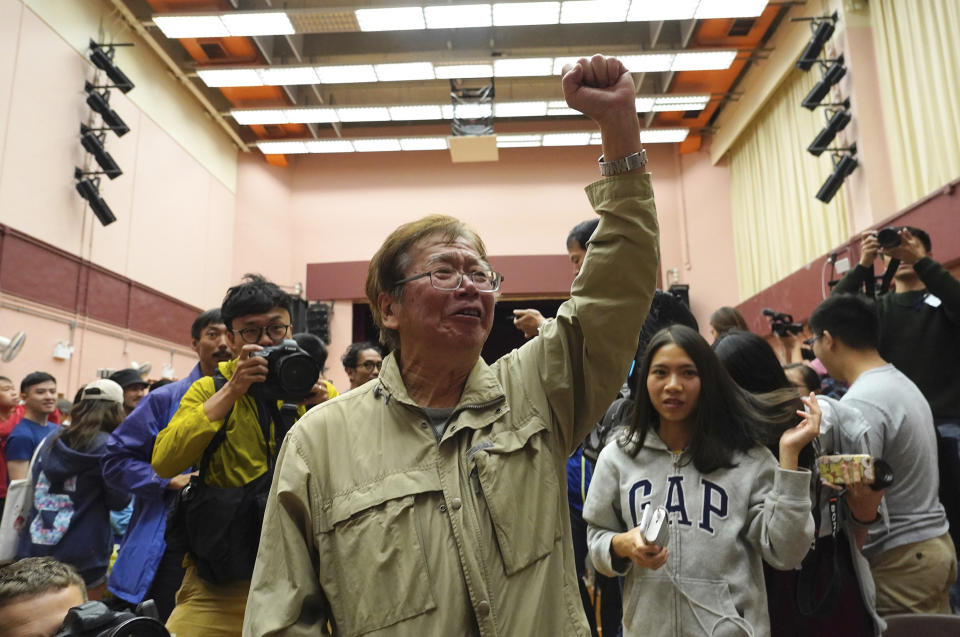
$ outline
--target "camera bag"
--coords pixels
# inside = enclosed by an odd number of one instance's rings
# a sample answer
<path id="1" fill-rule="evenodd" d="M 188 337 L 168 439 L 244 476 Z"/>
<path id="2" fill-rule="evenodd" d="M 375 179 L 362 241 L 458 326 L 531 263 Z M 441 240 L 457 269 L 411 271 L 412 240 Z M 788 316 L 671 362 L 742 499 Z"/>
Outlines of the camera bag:
<path id="1" fill-rule="evenodd" d="M 269 452 L 270 424 L 274 421 L 278 447 L 291 423 L 288 409 L 282 414 L 275 403 L 257 400 L 259 425 L 267 446 L 267 471 L 247 484 L 236 487 L 218 487 L 207 484 L 209 464 L 213 454 L 226 439 L 226 425 L 232 413 L 232 407 L 224 419 L 223 424 L 204 451 L 198 475 L 192 477 L 189 484 L 181 489 L 168 516 L 165 538 L 169 545 L 189 552 L 193 557 L 198 574 L 206 581 L 220 585 L 234 581 L 250 579 L 254 569 L 266 503 L 273 476 L 276 456 Z M 227 380 L 218 372 L 213 376 L 216 392 Z"/>

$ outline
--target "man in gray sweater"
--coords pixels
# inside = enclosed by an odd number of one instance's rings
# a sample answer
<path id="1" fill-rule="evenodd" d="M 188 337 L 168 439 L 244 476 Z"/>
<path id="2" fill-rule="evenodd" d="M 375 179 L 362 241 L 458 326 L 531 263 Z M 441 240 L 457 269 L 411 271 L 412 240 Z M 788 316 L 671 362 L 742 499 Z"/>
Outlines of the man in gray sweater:
<path id="1" fill-rule="evenodd" d="M 814 352 L 832 376 L 851 386 L 840 402 L 860 410 L 869 426 L 866 438 L 872 457 L 884 459 L 893 468 L 894 482 L 886 491 L 880 511 L 853 511 L 855 520 L 870 527 L 863 553 L 869 561 L 877 590 L 877 611 L 881 616 L 897 613 L 950 613 L 948 591 L 957 574 L 956 553 L 949 535 L 945 512 L 938 498 L 937 443 L 930 406 L 916 385 L 879 355 L 877 316 L 873 303 L 864 297 L 853 295 L 835 295 L 823 302 L 809 318 Z"/>

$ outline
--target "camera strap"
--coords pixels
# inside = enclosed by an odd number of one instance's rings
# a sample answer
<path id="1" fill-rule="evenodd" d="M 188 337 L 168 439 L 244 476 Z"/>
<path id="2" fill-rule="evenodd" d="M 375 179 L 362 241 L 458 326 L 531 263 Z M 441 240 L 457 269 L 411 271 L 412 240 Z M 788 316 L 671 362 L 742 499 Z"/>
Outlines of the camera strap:
<path id="1" fill-rule="evenodd" d="M 889 291 L 892 280 L 900 264 L 900 260 L 892 257 L 887 268 L 881 279 L 879 293 L 881 295 L 885 294 Z"/>

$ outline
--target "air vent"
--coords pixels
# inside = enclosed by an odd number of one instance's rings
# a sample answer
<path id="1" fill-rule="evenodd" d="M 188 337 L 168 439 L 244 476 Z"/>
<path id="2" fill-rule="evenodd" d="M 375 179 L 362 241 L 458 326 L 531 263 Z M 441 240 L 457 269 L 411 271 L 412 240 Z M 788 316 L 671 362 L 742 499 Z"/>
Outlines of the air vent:
<path id="1" fill-rule="evenodd" d="M 212 41 L 198 42 L 201 48 L 208 59 L 210 61 L 224 59 L 228 57 L 227 53 L 224 49 L 219 41 Z"/>
<path id="2" fill-rule="evenodd" d="M 756 23 L 756 18 L 739 18 L 732 21 L 731 27 L 727 36 L 734 37 L 746 36 Z"/>

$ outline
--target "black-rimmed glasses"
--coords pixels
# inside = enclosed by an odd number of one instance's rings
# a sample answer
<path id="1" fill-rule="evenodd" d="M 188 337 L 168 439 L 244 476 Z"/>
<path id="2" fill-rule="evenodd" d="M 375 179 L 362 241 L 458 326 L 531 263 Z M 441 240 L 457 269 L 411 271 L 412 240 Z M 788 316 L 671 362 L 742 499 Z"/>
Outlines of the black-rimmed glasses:
<path id="1" fill-rule="evenodd" d="M 494 271 L 488 270 L 476 270 L 465 273 L 449 268 L 440 268 L 433 270 L 413 275 L 397 282 L 397 287 L 417 279 L 429 277 L 432 287 L 438 290 L 451 291 L 461 288 L 464 277 L 468 277 L 478 291 L 491 293 L 499 290 L 501 284 L 504 279 L 502 275 Z"/>
<path id="2" fill-rule="evenodd" d="M 357 365 L 356 368 L 358 369 L 362 367 L 368 372 L 372 372 L 374 369 L 381 370 L 382 366 L 382 361 L 377 361 L 367 360 Z"/>
<path id="3" fill-rule="evenodd" d="M 264 327 L 250 327 L 237 330 L 232 330 L 240 335 L 243 341 L 249 344 L 257 344 L 260 340 L 264 332 L 274 341 L 278 341 L 282 339 L 286 336 L 288 329 L 292 326 L 289 324 L 274 324 Z"/>

